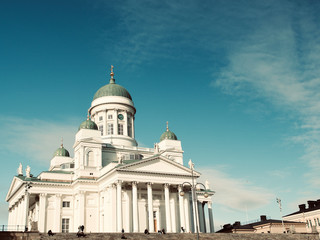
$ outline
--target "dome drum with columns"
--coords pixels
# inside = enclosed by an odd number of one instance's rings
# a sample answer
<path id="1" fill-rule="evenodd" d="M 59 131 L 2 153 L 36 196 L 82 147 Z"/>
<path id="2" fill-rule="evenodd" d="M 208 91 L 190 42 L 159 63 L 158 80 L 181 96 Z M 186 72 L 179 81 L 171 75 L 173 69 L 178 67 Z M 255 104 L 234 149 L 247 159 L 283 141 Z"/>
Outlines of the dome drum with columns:
<path id="1" fill-rule="evenodd" d="M 193 164 L 189 163 L 189 167 L 184 166 L 182 146 L 176 135 L 169 130 L 168 121 L 166 131 L 160 136 L 160 141 L 151 148 L 139 147 L 135 138 L 135 130 L 134 126 L 136 110 L 130 93 L 123 87 L 115 83 L 112 66 L 109 83 L 99 89 L 95 94 L 89 110 L 87 119 L 80 124 L 76 134 L 73 149 L 73 158 L 62 144 L 55 152 L 48 171 L 43 171 L 36 178 L 31 174 L 29 165 L 24 176 L 21 164 L 18 173 L 13 179 L 6 198 L 9 204 L 9 215 L 8 224 L 15 226 L 27 224 L 28 229 L 46 232 L 50 229 L 54 232 L 76 232 L 79 225 L 85 225 L 85 232 L 119 232 L 123 229 L 127 232 L 142 232 L 146 229 L 153 233 L 164 228 L 166 232 L 180 232 L 182 227 L 188 232 L 195 232 L 198 225 L 201 232 L 213 232 L 212 205 L 212 196 L 214 192 L 210 190 L 208 183 L 200 189 L 196 189 L 196 203 L 192 201 L 189 183 L 194 179 L 195 183 L 201 174 L 193 170 Z M 25 191 L 27 184 L 32 186 L 29 190 Z M 182 191 L 186 194 L 178 194 Z"/>

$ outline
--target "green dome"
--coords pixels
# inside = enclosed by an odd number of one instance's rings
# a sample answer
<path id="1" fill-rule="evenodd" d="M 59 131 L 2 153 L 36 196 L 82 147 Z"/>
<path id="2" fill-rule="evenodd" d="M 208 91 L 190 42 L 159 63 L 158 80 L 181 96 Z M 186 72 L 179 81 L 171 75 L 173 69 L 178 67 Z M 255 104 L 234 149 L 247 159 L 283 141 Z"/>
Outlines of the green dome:
<path id="1" fill-rule="evenodd" d="M 98 128 L 95 122 L 94 122 L 89 118 L 86 119 L 88 120 L 83 121 L 80 125 L 78 130 L 83 129 L 87 129 L 98 130 Z"/>
<path id="2" fill-rule="evenodd" d="M 161 141 L 165 139 L 174 140 L 178 140 L 176 135 L 168 129 L 161 135 L 160 140 Z"/>
<path id="3" fill-rule="evenodd" d="M 131 100 L 132 100 L 132 98 L 128 91 L 123 87 L 119 85 L 114 82 L 114 79 L 110 79 L 110 83 L 100 88 L 95 94 L 93 98 L 93 100 L 105 96 L 120 96 L 125 97 Z"/>
<path id="4" fill-rule="evenodd" d="M 70 155 L 68 151 L 63 147 L 63 144 L 61 144 L 61 147 L 57 149 L 54 153 L 54 156 L 59 156 L 70 157 Z"/>

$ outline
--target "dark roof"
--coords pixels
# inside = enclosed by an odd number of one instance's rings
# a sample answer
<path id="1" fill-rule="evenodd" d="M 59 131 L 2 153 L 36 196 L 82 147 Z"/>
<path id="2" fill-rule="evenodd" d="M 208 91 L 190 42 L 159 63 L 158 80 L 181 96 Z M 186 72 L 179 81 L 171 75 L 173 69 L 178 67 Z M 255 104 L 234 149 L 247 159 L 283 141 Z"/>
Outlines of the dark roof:
<path id="1" fill-rule="evenodd" d="M 312 211 L 319 210 L 320 208 L 320 199 L 319 199 L 315 201 L 311 200 L 307 201 L 308 205 L 308 208 L 306 208 L 306 204 L 300 204 L 299 206 L 299 210 L 295 212 L 284 216 L 285 217 L 297 214 L 304 213 Z"/>
<path id="2" fill-rule="evenodd" d="M 280 223 L 281 225 L 282 221 L 281 220 L 272 219 L 268 219 L 264 218 L 262 221 L 260 218 L 260 221 L 258 220 L 255 222 L 249 224 L 241 225 L 241 223 L 240 222 L 236 222 L 233 224 L 225 224 L 221 230 L 217 231 L 217 233 L 227 233 L 232 232 L 233 229 L 241 229 L 252 230 L 256 229 L 254 227 L 259 225 L 271 223 Z M 298 222 L 290 221 L 283 221 L 285 223 L 296 223 Z M 263 218 L 263 216 L 260 217 Z"/>

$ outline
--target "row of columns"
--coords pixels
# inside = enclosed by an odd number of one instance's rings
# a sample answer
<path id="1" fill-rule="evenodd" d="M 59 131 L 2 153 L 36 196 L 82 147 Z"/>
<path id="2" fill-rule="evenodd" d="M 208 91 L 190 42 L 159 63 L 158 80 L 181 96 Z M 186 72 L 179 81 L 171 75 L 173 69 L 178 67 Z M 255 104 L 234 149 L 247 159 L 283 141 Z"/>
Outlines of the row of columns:
<path id="1" fill-rule="evenodd" d="M 178 186 L 178 193 L 180 226 L 183 227 L 188 233 L 190 230 L 190 216 L 192 216 L 190 213 L 190 200 L 187 193 L 184 197 L 179 194 L 182 190 L 182 186 Z M 26 204 L 25 197 L 23 197 L 10 209 L 9 220 L 9 225 L 24 225 L 24 221 L 26 216 Z M 174 225 L 175 219 L 175 209 L 171 209 L 171 207 L 170 198 L 169 184 L 164 184 L 165 212 L 166 232 L 175 232 Z M 116 224 L 116 231 L 120 232 L 123 227 L 122 210 L 122 181 L 117 181 L 114 188 L 110 190 L 115 189 L 115 202 L 112 203 L 113 207 L 115 204 Z M 46 232 L 47 206 L 47 194 L 42 192 L 39 196 L 39 201 L 38 228 L 40 232 Z M 133 232 L 139 232 L 138 204 L 138 195 L 137 182 L 132 182 L 132 228 Z M 147 201 L 148 219 L 147 226 L 150 232 L 154 232 L 153 199 L 152 183 L 147 183 Z M 78 221 L 74 224 L 85 225 L 85 191 L 79 191 L 78 196 L 78 206 L 77 217 Z M 55 194 L 55 202 L 56 210 L 54 214 L 54 232 L 61 232 L 61 194 Z M 204 203 L 197 204 L 198 215 L 193 222 L 197 221 L 201 232 L 206 232 L 205 224 Z M 208 202 L 208 212 L 210 227 L 210 232 L 213 232 L 213 226 L 211 202 Z M 104 214 L 106 215 L 106 197 L 105 201 L 100 204 L 105 206 L 105 210 Z M 75 215 L 73 219 L 77 219 Z"/>
<path id="2" fill-rule="evenodd" d="M 25 223 L 25 206 L 26 208 L 25 201 L 25 196 L 23 195 L 9 210 L 9 214 L 8 225 L 24 225 Z"/>
<path id="3" fill-rule="evenodd" d="M 197 213 L 198 211 L 197 219 L 199 230 L 200 232 L 207 233 L 209 232 L 212 233 L 214 232 L 213 220 L 212 209 L 212 204 L 209 200 L 209 202 L 203 202 L 197 201 Z M 206 224 L 205 211 L 205 204 L 209 205 L 208 206 L 209 229 L 208 230 Z"/>
<path id="4" fill-rule="evenodd" d="M 189 211 L 190 213 L 189 204 L 189 199 L 182 196 L 180 196 L 181 186 L 179 186 L 179 190 L 178 194 L 179 198 L 179 212 L 180 224 L 185 230 L 190 231 L 190 226 Z M 170 200 L 169 184 L 164 184 L 165 209 L 166 223 L 166 232 L 174 232 L 172 218 L 172 211 L 171 207 Z M 132 182 L 132 214 L 133 232 L 139 232 L 138 207 L 138 203 L 137 182 Z M 153 202 L 152 183 L 147 183 L 147 208 L 148 212 L 147 214 L 148 218 L 147 227 L 151 233 L 155 228 L 154 224 L 153 207 Z M 122 214 L 122 181 L 118 181 L 116 184 L 117 195 L 116 200 L 116 210 L 117 223 L 116 230 L 121 231 L 123 227 Z"/>

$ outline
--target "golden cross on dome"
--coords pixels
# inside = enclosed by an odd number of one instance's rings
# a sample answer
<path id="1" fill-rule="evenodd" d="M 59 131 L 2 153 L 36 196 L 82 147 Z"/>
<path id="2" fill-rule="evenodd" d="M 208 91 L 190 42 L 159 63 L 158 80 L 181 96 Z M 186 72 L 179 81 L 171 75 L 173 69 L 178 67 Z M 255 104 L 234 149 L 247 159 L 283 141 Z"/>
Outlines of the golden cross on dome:
<path id="1" fill-rule="evenodd" d="M 112 64 L 111 67 L 111 71 L 110 75 L 113 80 L 114 73 L 113 72 L 113 70 L 114 66 Z"/>
<path id="2" fill-rule="evenodd" d="M 63 146 L 63 137 L 61 137 L 61 149 Z"/>
<path id="3" fill-rule="evenodd" d="M 167 127 L 166 125 L 166 130 L 169 131 L 168 122 L 168 120 L 166 123 Z"/>

